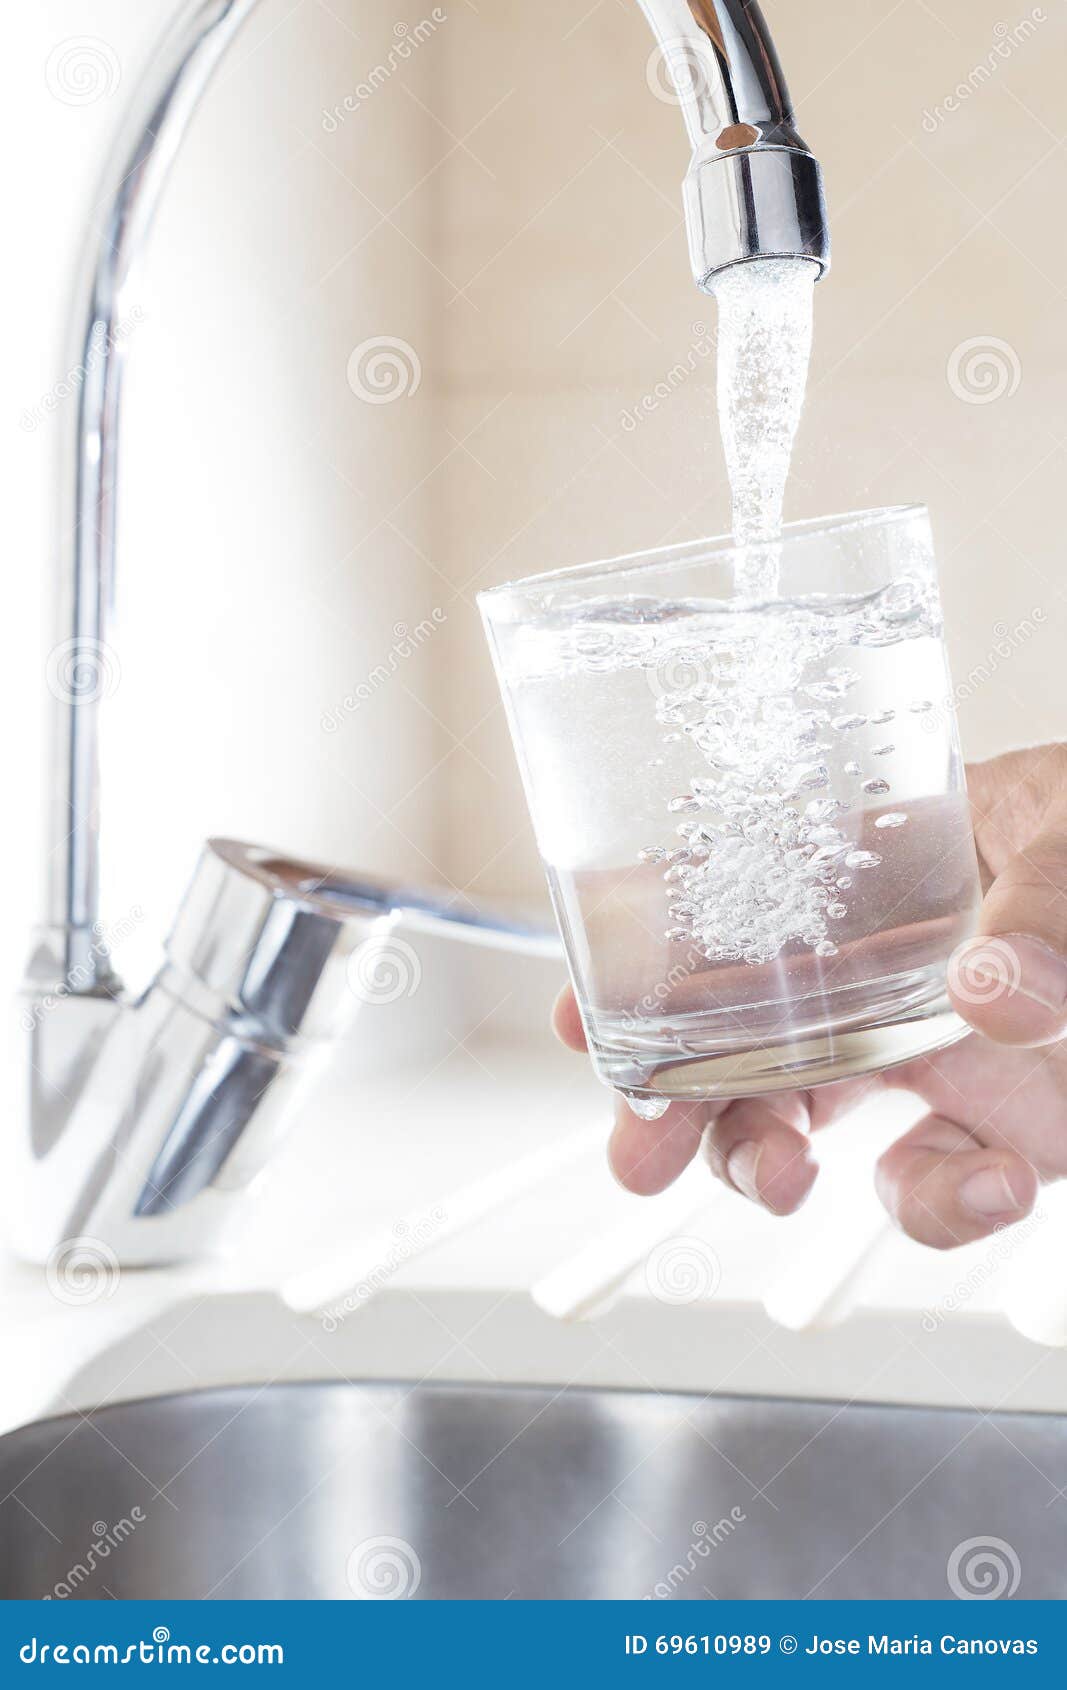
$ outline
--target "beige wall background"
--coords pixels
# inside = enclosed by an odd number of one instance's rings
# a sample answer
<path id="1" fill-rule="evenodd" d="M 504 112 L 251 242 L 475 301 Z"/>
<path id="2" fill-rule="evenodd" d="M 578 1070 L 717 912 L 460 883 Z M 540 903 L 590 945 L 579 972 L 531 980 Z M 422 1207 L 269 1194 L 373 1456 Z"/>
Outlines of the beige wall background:
<path id="1" fill-rule="evenodd" d="M 1067 730 L 1062 674 L 1067 651 L 1067 602 L 1063 596 L 1064 372 L 1067 356 L 1064 218 L 1067 166 L 1059 85 L 1067 53 L 1067 6 L 1005 8 L 1004 0 L 782 0 L 766 2 L 805 136 L 824 162 L 834 243 L 834 269 L 818 290 L 814 364 L 788 508 L 793 517 L 920 499 L 932 506 L 965 746 L 972 757 Z M 589 8 L 548 0 L 536 8 L 501 0 L 477 12 L 459 7 L 447 34 L 442 114 L 459 135 L 501 99 L 469 144 L 497 179 L 461 150 L 442 165 L 440 264 L 456 285 L 445 305 L 443 396 L 451 432 L 466 439 L 442 486 L 449 575 L 478 584 L 726 529 L 728 510 L 714 411 L 714 369 L 704 336 L 716 319 L 690 282 L 676 189 L 687 159 L 678 113 L 649 92 L 646 24 L 632 0 L 606 0 Z M 507 746 L 473 619 L 457 617 L 450 631 L 447 724 L 468 746 L 449 761 L 454 862 L 495 886 L 525 890 L 536 874 L 511 773 Z M 630 430 L 624 417 L 690 364 L 694 370 Z"/>
<path id="2" fill-rule="evenodd" d="M 114 699 L 116 801 L 112 909 L 140 901 L 163 927 L 203 835 L 228 831 L 351 864 L 538 902 L 540 877 L 473 598 L 478 588 L 530 572 L 724 530 L 728 509 L 714 413 L 714 308 L 690 280 L 678 192 L 687 152 L 679 114 L 658 94 L 651 37 L 635 0 L 447 0 L 438 8 L 337 0 L 263 0 L 210 93 L 178 168 L 140 288 L 146 320 L 132 335 L 120 572 L 122 684 Z M 824 162 L 835 246 L 834 272 L 818 289 L 814 368 L 789 504 L 794 518 L 889 501 L 926 500 L 933 510 L 965 742 L 972 757 L 1063 731 L 1067 609 L 1061 587 L 1066 322 L 1062 68 L 1067 52 L 1067 6 L 1005 7 L 1004 0 L 766 0 L 805 134 Z M 19 323 L 8 380 L 14 618 L 35 636 L 18 642 L 4 677 L 6 719 L 30 724 L 13 737 L 12 766 L 28 824 L 7 839 L 5 870 L 20 885 L 35 881 L 36 720 L 47 648 L 42 585 L 55 545 L 51 467 L 57 417 L 24 424 L 63 369 L 60 335 L 66 277 L 104 146 L 171 4 L 157 0 L 49 0 L 21 18 L 24 46 L 5 106 L 28 263 L 9 267 L 7 321 Z M 385 342 L 398 392 L 387 404 L 350 376 L 352 351 L 368 340 Z M 88 39 L 98 81 L 88 100 L 63 79 L 61 47 Z"/>

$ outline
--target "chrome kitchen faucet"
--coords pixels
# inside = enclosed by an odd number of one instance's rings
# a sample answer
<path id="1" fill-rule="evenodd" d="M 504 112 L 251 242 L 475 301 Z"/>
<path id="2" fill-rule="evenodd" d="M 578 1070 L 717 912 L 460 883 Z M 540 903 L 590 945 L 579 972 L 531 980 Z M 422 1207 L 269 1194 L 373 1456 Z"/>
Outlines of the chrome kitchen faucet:
<path id="1" fill-rule="evenodd" d="M 236 1196 L 259 1169 L 309 1073 L 340 1036 L 359 1001 L 347 984 L 352 959 L 402 918 L 480 939 L 555 951 L 555 937 L 521 929 L 459 899 L 417 893 L 222 839 L 207 842 L 171 932 L 159 974 L 138 998 L 124 993 L 101 937 L 99 894 L 102 824 L 99 690 L 92 682 L 107 643 L 114 578 L 117 473 L 123 354 L 123 296 L 140 259 L 171 165 L 213 71 L 258 0 L 198 0 L 184 7 L 153 54 L 110 159 L 77 293 L 72 364 L 85 370 L 66 444 L 60 524 L 66 537 L 57 583 L 60 643 L 71 685 L 55 704 L 49 789 L 48 908 L 36 937 L 22 992 L 23 1064 L 15 1247 L 37 1261 L 73 1238 L 92 1237 L 129 1265 L 164 1263 L 198 1255 L 215 1240 Z M 798 136 L 780 66 L 758 5 L 747 0 L 639 0 L 658 39 L 659 68 L 676 90 L 693 148 L 683 199 L 695 279 L 702 289 L 726 265 L 762 257 L 789 257 L 829 266 L 829 244 L 819 165 Z"/>

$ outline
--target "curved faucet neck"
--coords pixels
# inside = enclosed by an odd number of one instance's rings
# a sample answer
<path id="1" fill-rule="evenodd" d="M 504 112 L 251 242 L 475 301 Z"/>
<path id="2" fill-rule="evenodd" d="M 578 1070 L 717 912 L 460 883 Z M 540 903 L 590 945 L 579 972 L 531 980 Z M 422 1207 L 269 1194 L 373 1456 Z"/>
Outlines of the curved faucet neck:
<path id="1" fill-rule="evenodd" d="M 54 700 L 52 743 L 53 774 L 48 823 L 47 936 L 56 969 L 75 994 L 99 991 L 113 985 L 106 947 L 100 933 L 101 735 L 115 659 L 108 642 L 114 594 L 119 430 L 122 392 L 124 325 L 131 281 L 180 142 L 220 58 L 259 0 L 199 0 L 183 7 L 153 52 L 139 95 L 117 136 L 98 192 L 77 287 L 70 366 L 85 372 L 64 447 L 56 645 L 52 655 L 50 685 Z"/>

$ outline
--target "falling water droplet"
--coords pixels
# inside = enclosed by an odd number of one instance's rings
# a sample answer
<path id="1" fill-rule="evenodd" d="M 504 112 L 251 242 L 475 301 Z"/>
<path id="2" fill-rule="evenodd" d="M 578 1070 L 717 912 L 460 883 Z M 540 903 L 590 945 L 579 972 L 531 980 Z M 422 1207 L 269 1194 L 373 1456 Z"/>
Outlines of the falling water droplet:
<path id="1" fill-rule="evenodd" d="M 623 1096 L 631 1113 L 643 1120 L 652 1121 L 660 1119 L 670 1107 L 670 1099 L 623 1092 Z"/>

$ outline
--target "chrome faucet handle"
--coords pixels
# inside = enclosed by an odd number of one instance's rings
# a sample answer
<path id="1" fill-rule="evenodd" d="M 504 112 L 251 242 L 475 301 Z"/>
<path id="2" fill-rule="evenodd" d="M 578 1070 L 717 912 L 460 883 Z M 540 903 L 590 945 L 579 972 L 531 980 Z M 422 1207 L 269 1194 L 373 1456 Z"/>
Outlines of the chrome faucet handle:
<path id="1" fill-rule="evenodd" d="M 400 924 L 558 956 L 556 935 L 520 927 L 468 901 L 359 877 L 231 840 L 208 841 L 165 945 L 164 965 L 139 1000 L 124 1000 L 118 992 L 55 997 L 46 1011 L 31 992 L 25 1029 L 34 1042 L 29 1071 L 35 1078 L 29 1105 L 34 1165 L 21 1181 L 16 1246 L 34 1259 L 45 1259 L 68 1239 L 88 1237 L 128 1265 L 187 1259 L 222 1241 L 236 1194 L 245 1190 L 264 1165 L 323 1058 L 344 1037 L 363 1004 L 374 1001 L 376 968 L 394 966 L 384 941 Z"/>

